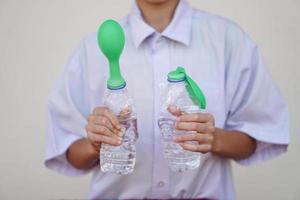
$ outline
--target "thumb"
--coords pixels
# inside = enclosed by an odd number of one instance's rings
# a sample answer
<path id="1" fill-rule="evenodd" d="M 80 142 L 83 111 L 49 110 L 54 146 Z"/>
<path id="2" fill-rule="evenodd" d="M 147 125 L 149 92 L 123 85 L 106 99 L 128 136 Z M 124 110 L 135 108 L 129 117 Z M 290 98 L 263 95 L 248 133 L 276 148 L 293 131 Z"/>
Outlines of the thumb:
<path id="1" fill-rule="evenodd" d="M 168 107 L 168 111 L 173 115 L 178 117 L 178 116 L 182 115 L 182 112 L 179 107 L 171 105 Z"/>

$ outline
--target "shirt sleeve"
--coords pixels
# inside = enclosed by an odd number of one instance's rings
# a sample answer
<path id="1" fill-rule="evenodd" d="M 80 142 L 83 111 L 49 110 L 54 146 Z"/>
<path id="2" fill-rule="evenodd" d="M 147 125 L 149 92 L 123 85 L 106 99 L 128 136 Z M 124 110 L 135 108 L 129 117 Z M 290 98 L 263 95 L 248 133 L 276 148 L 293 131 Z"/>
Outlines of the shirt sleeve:
<path id="1" fill-rule="evenodd" d="M 226 93 L 227 117 L 225 125 L 225 129 L 232 130 L 237 130 L 245 133 L 257 140 L 257 147 L 255 152 L 249 157 L 245 159 L 236 161 L 243 165 L 248 165 L 261 162 L 270 159 L 287 151 L 289 140 L 289 116 L 287 106 L 284 100 L 275 84 L 265 66 L 259 50 L 254 42 L 236 25 L 232 25 L 228 29 L 226 40 L 225 56 L 226 62 Z"/>
<path id="2" fill-rule="evenodd" d="M 86 92 L 86 85 L 84 68 L 85 64 L 85 57 L 83 41 L 82 43 L 70 58 L 64 69 L 64 71 L 49 96 L 48 103 L 48 120 L 46 136 L 46 154 L 44 163 L 46 167 L 65 175 L 75 176 L 87 173 L 89 170 L 81 170 L 77 169 L 70 164 L 66 158 L 66 152 L 70 145 L 77 140 L 86 137 L 85 126 L 87 122 L 86 118 L 89 110 Z"/>

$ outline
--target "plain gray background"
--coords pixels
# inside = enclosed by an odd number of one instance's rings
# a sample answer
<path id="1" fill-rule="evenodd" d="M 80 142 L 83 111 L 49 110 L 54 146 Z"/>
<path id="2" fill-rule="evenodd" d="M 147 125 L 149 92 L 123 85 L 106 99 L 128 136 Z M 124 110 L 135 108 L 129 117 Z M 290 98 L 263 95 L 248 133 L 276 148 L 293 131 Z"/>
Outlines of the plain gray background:
<path id="1" fill-rule="evenodd" d="M 47 170 L 43 165 L 44 148 L 45 144 L 46 106 L 46 99 L 50 89 L 60 73 L 68 58 L 83 36 L 97 30 L 99 24 L 106 18 L 112 18 L 119 19 L 127 13 L 131 6 L 131 0 L 10 0 L 0 0 L 0 115 L 1 129 L 0 150 L 1 154 L 0 163 L 0 199 L 64 199 L 85 198 L 88 188 L 89 176 L 77 178 L 64 177 Z M 258 44 L 262 51 L 269 69 L 273 77 L 281 89 L 289 106 L 291 119 L 291 142 L 288 153 L 266 163 L 249 167 L 242 167 L 234 164 L 234 172 L 237 195 L 238 199 L 248 200 L 253 199 L 300 199 L 300 166 L 299 153 L 300 147 L 299 136 L 300 88 L 299 84 L 300 74 L 300 0 L 225 0 L 193 0 L 189 2 L 195 7 L 215 13 L 232 19 L 241 25 L 252 37 Z"/>

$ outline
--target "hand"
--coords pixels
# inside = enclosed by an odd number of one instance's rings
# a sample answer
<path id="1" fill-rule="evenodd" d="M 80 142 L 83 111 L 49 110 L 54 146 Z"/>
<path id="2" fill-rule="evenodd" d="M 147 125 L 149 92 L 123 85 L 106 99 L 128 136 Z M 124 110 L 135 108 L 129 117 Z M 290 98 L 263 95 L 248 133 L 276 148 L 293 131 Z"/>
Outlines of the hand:
<path id="1" fill-rule="evenodd" d="M 215 133 L 214 118 L 211 114 L 205 113 L 182 114 L 178 109 L 174 109 L 170 108 L 169 110 L 172 114 L 176 115 L 178 120 L 175 125 L 175 129 L 189 132 L 185 135 L 175 136 L 174 141 L 180 144 L 183 149 L 195 152 L 207 153 L 208 152 L 214 151 L 216 140 Z M 189 141 L 196 141 L 196 144 L 186 143 Z"/>
<path id="2" fill-rule="evenodd" d="M 96 107 L 93 112 L 88 118 L 88 124 L 86 125 L 87 137 L 96 151 L 99 152 L 101 144 L 103 143 L 111 145 L 116 146 L 120 145 L 122 142 L 122 134 L 121 127 L 118 120 L 111 111 L 111 110 L 105 107 Z"/>

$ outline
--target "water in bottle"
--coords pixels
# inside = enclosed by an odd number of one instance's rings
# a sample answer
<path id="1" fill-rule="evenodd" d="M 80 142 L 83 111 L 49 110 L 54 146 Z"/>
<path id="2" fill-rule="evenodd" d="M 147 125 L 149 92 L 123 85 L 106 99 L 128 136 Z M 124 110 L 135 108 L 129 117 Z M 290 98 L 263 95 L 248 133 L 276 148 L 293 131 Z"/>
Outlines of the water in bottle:
<path id="1" fill-rule="evenodd" d="M 129 96 L 126 88 L 115 90 L 108 91 L 104 101 L 104 105 L 111 109 L 115 116 L 117 116 L 121 126 L 121 130 L 123 134 L 122 139 L 122 144 L 119 146 L 114 146 L 106 144 L 101 144 L 100 156 L 100 160 L 101 170 L 104 172 L 112 172 L 123 175 L 132 173 L 134 169 L 136 158 L 136 150 L 135 143 L 138 137 L 137 126 L 137 120 L 132 99 Z"/>

